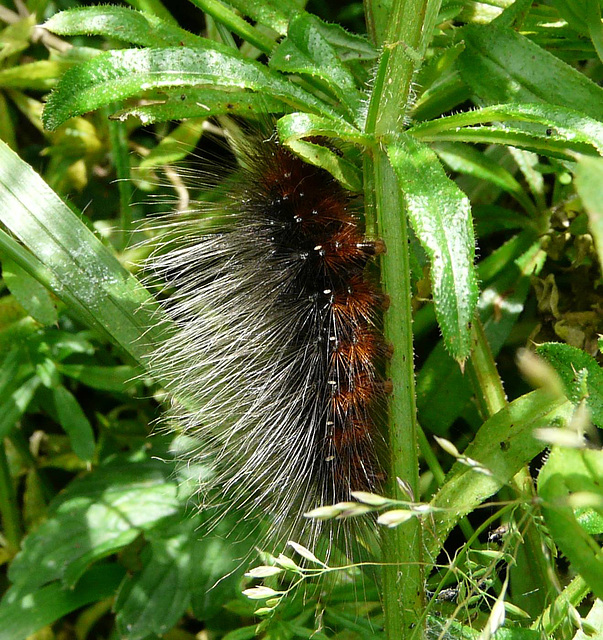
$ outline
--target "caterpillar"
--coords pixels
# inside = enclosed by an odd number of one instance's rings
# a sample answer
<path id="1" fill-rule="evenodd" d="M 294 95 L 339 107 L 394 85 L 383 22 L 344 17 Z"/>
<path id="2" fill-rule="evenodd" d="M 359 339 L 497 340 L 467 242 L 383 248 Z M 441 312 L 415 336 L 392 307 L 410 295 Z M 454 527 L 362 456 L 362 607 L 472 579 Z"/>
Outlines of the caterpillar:
<path id="1" fill-rule="evenodd" d="M 351 490 L 376 490 L 384 476 L 378 466 L 376 418 L 388 387 L 379 370 L 387 355 L 378 320 L 386 301 L 365 267 L 385 249 L 382 242 L 364 237 L 358 197 L 343 189 L 325 170 L 307 164 L 288 150 L 273 133 L 252 135 L 235 146 L 240 165 L 225 178 L 225 199 L 219 204 L 198 203 L 183 212 L 168 214 L 162 219 L 163 237 L 148 266 L 169 292 L 162 305 L 177 329 L 156 348 L 149 364 L 174 398 L 168 420 L 191 445 L 186 459 L 209 465 L 212 471 L 200 484 L 208 500 L 224 502 L 249 514 L 268 513 L 276 535 L 296 533 L 301 540 L 315 541 L 325 524 L 302 518 L 304 511 L 350 499 Z"/>

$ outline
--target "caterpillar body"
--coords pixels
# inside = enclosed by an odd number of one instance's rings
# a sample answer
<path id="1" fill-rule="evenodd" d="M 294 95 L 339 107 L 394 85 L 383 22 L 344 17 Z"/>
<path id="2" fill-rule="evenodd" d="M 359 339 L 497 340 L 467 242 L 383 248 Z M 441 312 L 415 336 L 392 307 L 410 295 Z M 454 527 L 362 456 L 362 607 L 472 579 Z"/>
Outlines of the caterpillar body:
<path id="1" fill-rule="evenodd" d="M 303 540 L 314 540 L 324 526 L 319 521 L 302 519 L 304 511 L 350 499 L 351 490 L 374 490 L 381 480 L 375 448 L 375 413 L 387 388 L 379 372 L 379 363 L 387 355 L 378 325 L 384 298 L 365 272 L 367 263 L 385 248 L 380 242 L 365 239 L 355 199 L 324 170 L 308 165 L 271 137 L 258 136 L 238 147 L 240 167 L 228 180 L 227 201 L 220 206 L 194 205 L 189 211 L 171 214 L 163 221 L 167 236 L 151 259 L 151 269 L 171 291 L 163 306 L 177 328 L 155 351 L 150 364 L 177 399 L 169 418 L 193 445 L 188 459 L 209 462 L 214 473 L 202 483 L 202 490 L 224 496 L 224 501 L 248 513 L 269 512 L 275 533 L 296 534 Z"/>

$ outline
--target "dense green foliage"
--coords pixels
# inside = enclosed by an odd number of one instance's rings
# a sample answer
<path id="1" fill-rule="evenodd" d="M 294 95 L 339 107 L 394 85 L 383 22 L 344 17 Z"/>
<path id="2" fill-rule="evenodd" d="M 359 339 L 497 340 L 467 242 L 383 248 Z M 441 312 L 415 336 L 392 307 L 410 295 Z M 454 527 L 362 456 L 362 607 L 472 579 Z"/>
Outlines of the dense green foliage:
<path id="1" fill-rule="evenodd" d="M 196 639 L 373 638 L 587 639 L 603 635 L 603 451 L 603 374 L 601 370 L 603 226 L 603 31 L 600 0 L 389 0 L 342 3 L 294 0 L 192 0 L 192 4 L 137 0 L 123 6 L 78 6 L 69 0 L 31 0 L 0 5 L 0 501 L 3 598 L 0 602 L 0 640 L 63 638 Z M 305 160 L 328 170 L 345 188 L 364 193 L 367 233 L 383 238 L 389 251 L 379 260 L 383 287 L 392 302 L 384 317 L 385 337 L 394 346 L 388 373 L 394 387 L 387 430 L 389 483 L 380 496 L 358 492 L 355 502 L 323 508 L 313 517 L 365 518 L 382 532 L 383 550 L 367 571 L 338 567 L 338 558 L 295 544 L 255 557 L 258 532 L 270 523 L 241 521 L 235 512 L 220 520 L 196 504 L 198 470 L 175 464 L 173 435 L 153 432 L 153 421 L 164 411 L 161 381 L 145 376 L 145 357 L 161 336 L 156 328 L 161 312 L 137 273 L 153 233 L 146 222 L 157 208 L 151 196 L 185 200 L 191 195 L 169 163 L 188 167 L 190 153 L 217 153 L 206 130 L 236 126 L 236 117 L 263 118 L 273 113 L 281 142 Z M 343 152 L 317 142 L 333 139 Z"/>

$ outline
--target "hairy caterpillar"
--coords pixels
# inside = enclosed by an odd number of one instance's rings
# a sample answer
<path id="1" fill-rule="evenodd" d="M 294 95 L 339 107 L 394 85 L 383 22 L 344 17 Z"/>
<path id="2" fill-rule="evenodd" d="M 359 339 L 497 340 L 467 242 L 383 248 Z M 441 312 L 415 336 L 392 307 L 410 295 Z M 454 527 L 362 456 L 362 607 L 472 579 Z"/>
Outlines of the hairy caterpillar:
<path id="1" fill-rule="evenodd" d="M 387 387 L 377 369 L 386 352 L 377 324 L 384 298 L 364 271 L 372 257 L 384 250 L 381 242 L 365 240 L 354 196 L 344 190 L 326 171 L 307 164 L 281 145 L 274 134 L 267 137 L 256 135 L 237 146 L 240 167 L 228 177 L 226 201 L 218 205 L 195 205 L 185 212 L 170 214 L 163 219 L 164 237 L 149 266 L 171 292 L 163 306 L 178 330 L 156 349 L 150 365 L 166 383 L 167 390 L 178 397 L 170 416 L 175 425 L 192 443 L 189 460 L 208 461 L 214 473 L 201 484 L 204 492 L 221 494 L 227 502 L 249 513 L 269 512 L 275 533 L 294 533 L 314 541 L 322 526 L 320 522 L 301 519 L 304 511 L 350 499 L 351 490 L 374 490 L 380 479 L 375 448 L 374 414 Z"/>

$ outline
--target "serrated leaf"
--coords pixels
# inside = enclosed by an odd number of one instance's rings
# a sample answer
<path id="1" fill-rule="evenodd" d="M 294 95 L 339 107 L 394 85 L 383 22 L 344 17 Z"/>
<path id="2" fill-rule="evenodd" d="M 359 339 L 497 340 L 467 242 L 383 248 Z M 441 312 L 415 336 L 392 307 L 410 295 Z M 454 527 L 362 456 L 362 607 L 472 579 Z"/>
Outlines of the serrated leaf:
<path id="1" fill-rule="evenodd" d="M 202 87 L 207 85 L 221 89 L 258 91 L 280 99 L 291 105 L 326 115 L 337 115 L 335 110 L 302 89 L 257 62 L 245 59 L 232 49 L 207 40 L 205 47 L 188 48 L 184 47 L 133 49 L 106 52 L 69 70 L 48 99 L 43 116 L 44 125 L 52 131 L 69 118 L 142 93 L 151 89 Z"/>
<path id="2" fill-rule="evenodd" d="M 204 39 L 185 30 L 150 13 L 145 13 L 124 7 L 105 5 L 76 8 L 58 12 L 43 24 L 44 28 L 59 35 L 99 35 L 143 46 L 184 46 L 193 47 L 203 45 Z"/>
<path id="3" fill-rule="evenodd" d="M 479 294 L 474 266 L 475 246 L 469 200 L 447 176 L 433 151 L 409 136 L 404 136 L 397 144 L 388 146 L 388 155 L 402 190 L 407 212 L 414 230 L 430 259 L 434 299 L 437 318 L 448 350 L 457 361 L 463 361 L 469 354 L 471 348 L 470 326 L 473 319 Z"/>
<path id="4" fill-rule="evenodd" d="M 150 529 L 159 521 L 175 513 L 179 509 L 176 480 L 170 477 L 171 467 L 160 461 L 132 462 L 116 460 L 75 481 L 49 506 L 49 519 L 25 539 L 22 549 L 10 567 L 9 575 L 19 592 L 31 591 L 53 580 L 59 579 L 68 586 L 73 585 L 92 562 L 115 552 L 131 542 L 143 531 Z"/>
<path id="5" fill-rule="evenodd" d="M 278 46 L 270 58 L 269 65 L 272 69 L 287 73 L 305 75 L 311 77 L 334 95 L 344 105 L 355 124 L 361 124 L 366 100 L 366 96 L 358 90 L 353 74 L 342 64 L 335 50 L 323 35 L 318 17 L 303 13 L 293 19 L 289 25 L 288 35 Z"/>
<path id="6" fill-rule="evenodd" d="M 316 27 L 322 35 L 335 49 L 339 58 L 344 62 L 348 61 L 367 60 L 376 60 L 378 57 L 378 52 L 372 45 L 365 36 L 346 31 L 341 25 L 334 23 L 328 23 L 316 18 Z"/>
<path id="7" fill-rule="evenodd" d="M 573 109 L 549 104 L 510 104 L 491 105 L 480 109 L 452 115 L 416 125 L 408 130 L 412 135 L 426 141 L 462 141 L 487 142 L 533 148 L 538 152 L 546 155 L 564 157 L 574 160 L 576 152 L 593 153 L 593 146 L 599 153 L 603 153 L 603 123 Z M 486 127 L 482 125 L 489 122 L 514 123 L 528 123 L 529 131 L 506 124 L 502 127 Z"/>
<path id="8" fill-rule="evenodd" d="M 463 80 L 470 86 L 476 95 L 490 103 L 523 102 L 544 102 L 573 109 L 586 114 L 599 121 L 603 120 L 603 90 L 586 76 L 512 29 L 491 25 L 477 25 L 473 24 L 463 28 L 461 37 L 465 40 L 466 49 L 461 53 L 458 62 Z"/>
<path id="9" fill-rule="evenodd" d="M 79 458 L 85 461 L 90 461 L 93 457 L 95 448 L 94 433 L 91 424 L 73 394 L 63 386 L 53 388 L 53 396 L 58 418 L 61 425 L 69 437 L 71 444 L 73 450 Z"/>
<path id="10" fill-rule="evenodd" d="M 282 35 L 286 34 L 290 17 L 301 11 L 297 5 L 290 0 L 230 0 L 228 4 L 234 7 L 252 19 Z"/>
<path id="11" fill-rule="evenodd" d="M 603 123 L 574 109 L 550 104 L 508 103 L 510 104 L 499 104 L 440 118 L 429 122 L 421 123 L 409 129 L 409 133 L 426 140 L 437 140 L 439 133 L 459 131 L 461 127 L 484 124 L 488 122 L 525 122 L 540 126 L 529 130 L 547 139 L 554 133 L 567 142 L 576 141 L 594 146 L 599 152 L 603 154 Z"/>
<path id="12" fill-rule="evenodd" d="M 339 156 L 328 147 L 299 139 L 289 138 L 285 143 L 287 147 L 306 162 L 326 170 L 345 188 L 356 193 L 362 191 L 362 177 L 360 172 L 354 164 Z"/>
<path id="13" fill-rule="evenodd" d="M 594 358 L 582 350 L 563 343 L 545 343 L 537 347 L 535 352 L 553 366 L 561 379 L 567 396 L 576 405 L 583 399 L 582 376 L 578 374 L 585 369 L 588 373 L 586 379 L 586 387 L 588 394 L 586 398 L 587 404 L 591 411 L 591 416 L 594 424 L 603 428 L 603 370 Z"/>
<path id="14" fill-rule="evenodd" d="M 603 451 L 566 449 L 554 447 L 538 478 L 538 494 L 544 501 L 542 508 L 546 522 L 555 541 L 598 598 L 603 598 L 603 561 L 600 546 L 584 529 L 577 520 L 573 510 L 567 503 L 568 497 L 575 492 L 589 491 L 603 498 L 603 489 L 600 482 L 603 477 Z"/>
<path id="15" fill-rule="evenodd" d="M 0 605 L 0 640 L 16 640 L 32 636 L 35 632 L 74 611 L 92 602 L 97 602 L 113 596 L 125 573 L 124 568 L 116 564 L 95 567 L 82 576 L 75 589 L 67 589 L 58 584 L 54 584 L 16 596 L 9 591 Z"/>
<path id="16" fill-rule="evenodd" d="M 188 87 L 184 89 L 168 89 L 163 92 L 166 101 L 132 106 L 116 111 L 111 117 L 123 121 L 130 117 L 138 118 L 143 124 L 147 124 L 189 118 L 207 118 L 211 116 L 227 114 L 246 117 L 250 119 L 261 118 L 262 114 L 285 113 L 292 109 L 281 100 L 259 93 L 244 93 L 240 91 L 223 91 L 216 89 L 197 89 Z"/>
<path id="17" fill-rule="evenodd" d="M 58 313 L 47 289 L 9 258 L 2 258 L 2 276 L 9 290 L 29 314 L 37 321 L 44 325 L 56 324 L 58 320 Z"/>
<path id="18" fill-rule="evenodd" d="M 495 357 L 502 347 L 524 307 L 524 303 L 530 289 L 530 277 L 542 268 L 545 258 L 532 231 L 520 234 L 494 252 L 491 257 L 478 265 L 478 277 L 483 282 L 495 278 L 483 291 L 478 302 L 479 313 L 492 352 Z M 421 424 L 435 434 L 444 435 L 469 401 L 474 392 L 472 387 L 460 371 L 456 362 L 447 354 L 441 340 L 428 356 L 419 373 L 417 381 L 417 405 Z M 518 268 L 508 269 L 507 264 L 515 264 Z"/>

